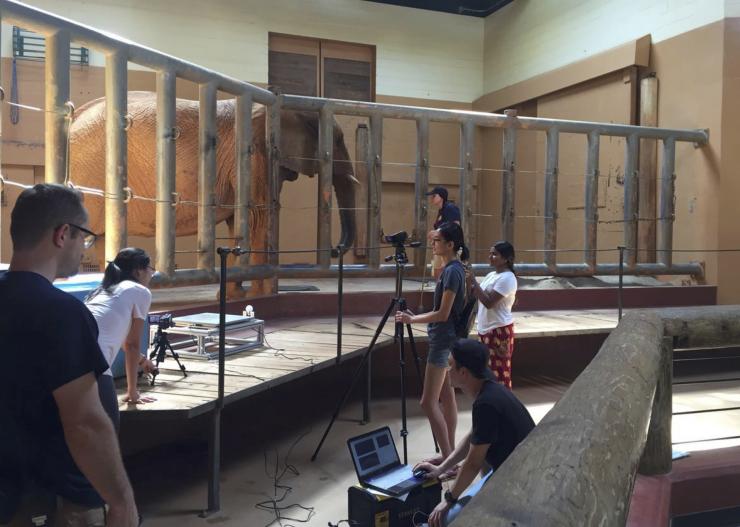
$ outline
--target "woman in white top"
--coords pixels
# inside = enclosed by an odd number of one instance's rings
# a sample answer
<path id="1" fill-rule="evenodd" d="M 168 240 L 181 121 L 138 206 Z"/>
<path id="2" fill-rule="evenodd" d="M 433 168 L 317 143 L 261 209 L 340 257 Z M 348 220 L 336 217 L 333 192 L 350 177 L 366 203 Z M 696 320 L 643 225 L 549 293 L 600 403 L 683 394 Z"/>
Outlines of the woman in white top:
<path id="1" fill-rule="evenodd" d="M 140 397 L 137 388 L 138 371 L 141 366 L 146 373 L 155 370 L 154 364 L 141 354 L 140 343 L 145 320 L 151 303 L 151 293 L 148 286 L 155 271 L 146 252 L 138 248 L 125 248 L 119 252 L 114 261 L 107 265 L 101 285 L 86 298 L 85 303 L 95 318 L 99 327 L 98 343 L 109 365 L 113 362 L 119 350 L 123 347 L 125 354 L 125 366 L 127 381 L 127 394 L 124 400 L 133 404 L 152 401 Z M 102 401 L 110 415 L 115 415 L 114 422 L 118 428 L 118 402 L 114 401 Z M 97 381 L 113 383 L 111 370 L 109 369 Z"/>
<path id="2" fill-rule="evenodd" d="M 477 317 L 477 331 L 482 342 L 488 346 L 490 353 L 490 366 L 497 380 L 508 388 L 512 389 L 511 363 L 514 346 L 514 328 L 512 311 L 517 289 L 517 283 L 513 264 L 515 256 L 514 248 L 508 241 L 499 241 L 492 247 L 489 255 L 490 263 L 495 270 L 487 275 L 480 284 L 473 277 L 471 281 L 471 294 L 480 301 Z"/>

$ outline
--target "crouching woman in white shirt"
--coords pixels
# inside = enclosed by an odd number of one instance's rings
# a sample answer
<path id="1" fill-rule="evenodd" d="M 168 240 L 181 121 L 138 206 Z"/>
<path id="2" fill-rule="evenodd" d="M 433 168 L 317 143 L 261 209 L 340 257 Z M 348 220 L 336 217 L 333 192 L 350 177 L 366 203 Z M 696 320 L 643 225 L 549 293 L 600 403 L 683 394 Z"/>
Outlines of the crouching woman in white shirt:
<path id="1" fill-rule="evenodd" d="M 515 256 L 514 246 L 506 241 L 498 241 L 491 249 L 489 256 L 491 265 L 495 270 L 487 275 L 480 284 L 472 276 L 470 293 L 480 301 L 477 316 L 477 331 L 482 342 L 490 349 L 490 366 L 497 381 L 503 384 L 508 388 L 512 389 L 511 364 L 514 347 L 514 327 L 512 309 L 516 297 L 517 283 L 513 264 Z"/>
<path id="2" fill-rule="evenodd" d="M 113 362 L 119 350 L 123 347 L 125 354 L 125 366 L 127 382 L 127 394 L 124 400 L 132 404 L 148 402 L 154 400 L 140 397 L 137 388 L 138 371 L 140 367 L 147 373 L 155 369 L 154 364 L 141 354 L 140 344 L 144 325 L 151 303 L 151 293 L 148 286 L 155 271 L 151 264 L 150 258 L 144 250 L 137 248 L 125 248 L 120 251 L 114 260 L 107 265 L 101 285 L 86 298 L 85 303 L 97 321 L 99 330 L 98 343 L 109 365 Z M 111 401 L 101 401 L 110 415 L 115 416 L 114 423 L 118 429 L 118 403 L 115 399 Z M 109 369 L 100 378 L 98 382 L 113 383 L 111 370 Z"/>

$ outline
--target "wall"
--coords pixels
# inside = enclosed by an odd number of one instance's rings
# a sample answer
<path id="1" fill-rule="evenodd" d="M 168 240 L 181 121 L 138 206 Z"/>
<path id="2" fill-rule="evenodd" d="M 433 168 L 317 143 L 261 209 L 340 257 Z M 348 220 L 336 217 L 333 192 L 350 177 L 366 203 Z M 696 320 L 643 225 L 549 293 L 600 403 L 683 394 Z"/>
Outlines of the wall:
<path id="1" fill-rule="evenodd" d="M 585 58 L 646 34 L 651 34 L 653 42 L 659 42 L 721 19 L 727 14 L 740 10 L 738 1 L 714 0 L 587 0 L 516 0 L 485 19 L 483 93 L 490 92 Z"/>
<path id="2" fill-rule="evenodd" d="M 740 100 L 737 95 L 740 91 L 740 18 L 727 18 L 724 22 L 724 34 L 723 79 L 721 102 L 722 111 L 721 116 L 721 162 L 718 193 L 718 223 L 717 246 L 724 248 L 740 248 L 740 232 L 737 215 L 740 192 L 740 129 L 737 125 L 740 121 Z M 721 286 L 718 291 L 720 303 L 740 303 L 740 281 L 737 276 L 740 265 L 740 252 L 718 254 L 717 281 Z"/>
<path id="3" fill-rule="evenodd" d="M 468 102 L 479 96 L 482 88 L 483 23 L 481 19 L 355 0 L 272 0 L 214 0 L 206 5 L 198 0 L 103 0 L 92 2 L 81 0 L 28 0 L 28 4 L 89 25 L 121 35 L 133 41 L 249 82 L 268 83 L 268 32 L 276 32 L 375 45 L 377 50 L 377 94 Z M 3 25 L 3 55 L 9 55 L 9 28 Z M 101 66 L 99 55 L 94 60 Z"/>

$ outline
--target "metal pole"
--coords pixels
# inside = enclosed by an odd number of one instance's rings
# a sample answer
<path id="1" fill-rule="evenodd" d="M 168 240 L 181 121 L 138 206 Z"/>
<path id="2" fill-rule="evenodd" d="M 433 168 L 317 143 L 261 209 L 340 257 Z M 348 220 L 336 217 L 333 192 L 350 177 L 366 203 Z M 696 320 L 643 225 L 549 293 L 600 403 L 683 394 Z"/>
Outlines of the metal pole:
<path id="1" fill-rule="evenodd" d="M 276 103 L 266 109 L 267 124 L 265 128 L 267 136 L 266 141 L 269 159 L 268 186 L 268 225 L 267 246 L 268 253 L 267 263 L 273 266 L 277 266 L 279 259 L 278 253 L 279 247 L 279 228 L 280 208 L 279 193 L 280 195 L 281 118 L 282 96 L 278 95 Z"/>
<path id="2" fill-rule="evenodd" d="M 415 233 L 417 240 L 423 242 L 414 255 L 414 267 L 421 275 L 421 271 L 426 264 L 426 242 L 428 209 L 426 193 L 429 185 L 429 130 L 430 124 L 428 118 L 424 117 L 416 120 L 417 128 L 417 150 L 415 180 Z"/>
<path id="3" fill-rule="evenodd" d="M 367 251 L 371 219 L 369 189 L 370 183 L 369 140 L 369 131 L 366 123 L 358 123 L 355 132 L 355 177 L 359 183 L 355 191 L 356 207 L 363 211 L 357 215 L 356 224 L 356 233 L 354 253 L 357 259 L 367 258 Z"/>
<path id="4" fill-rule="evenodd" d="M 211 514 L 220 510 L 220 484 L 221 416 L 224 399 L 225 347 L 226 286 L 227 272 L 227 257 L 233 251 L 227 247 L 219 247 L 216 251 L 220 258 L 219 289 L 219 321 L 218 366 L 218 392 L 212 418 L 212 426 L 209 441 L 209 470 L 208 493 L 208 507 L 203 516 Z"/>
<path id="5" fill-rule="evenodd" d="M 176 219 L 175 195 L 176 167 L 176 141 L 178 134 L 176 127 L 176 77 L 171 71 L 157 72 L 156 80 L 157 98 L 157 167 L 156 240 L 156 268 L 158 272 L 170 277 L 174 275 L 175 267 L 175 257 L 176 235 L 175 223 Z"/>
<path id="6" fill-rule="evenodd" d="M 624 244 L 627 252 L 625 256 L 626 264 L 629 269 L 633 269 L 636 263 L 637 234 L 638 224 L 638 199 L 639 185 L 637 165 L 638 161 L 639 137 L 633 134 L 626 137 L 624 181 Z"/>
<path id="7" fill-rule="evenodd" d="M 502 227 L 502 238 L 514 244 L 515 201 L 515 192 L 516 150 L 517 134 L 514 125 L 518 122 L 516 110 L 505 110 L 506 119 L 507 125 L 504 129 L 503 136 L 503 167 L 502 190 L 502 205 L 501 209 Z"/>
<path id="8" fill-rule="evenodd" d="M 338 299 L 337 322 L 337 355 L 336 362 L 338 365 L 341 359 L 342 351 L 343 314 L 343 280 L 344 262 L 343 258 L 344 254 L 344 248 L 343 244 L 339 244 L 337 248 L 339 261 L 338 268 L 338 288 L 337 293 Z"/>
<path id="9" fill-rule="evenodd" d="M 333 114 L 328 106 L 323 106 L 320 112 L 319 119 L 319 146 L 320 170 L 318 190 L 317 231 L 317 243 L 319 251 L 317 255 L 317 263 L 320 267 L 329 268 L 330 264 L 331 235 L 332 205 L 332 179 L 333 157 L 333 125 L 334 121 Z"/>
<path id="10" fill-rule="evenodd" d="M 45 79 L 46 84 L 45 95 L 45 179 L 46 183 L 66 183 L 68 162 L 67 156 L 68 130 L 69 126 L 68 115 L 68 109 L 65 105 L 70 99 L 70 36 L 68 31 L 62 30 L 46 36 Z"/>
<path id="11" fill-rule="evenodd" d="M 127 175 L 127 129 L 130 123 L 126 123 L 127 117 L 127 57 L 122 51 L 106 55 L 105 83 L 106 99 L 106 169 L 105 188 L 106 192 L 105 209 L 105 259 L 112 262 L 120 250 L 127 246 L 127 205 L 126 201 Z"/>
<path id="12" fill-rule="evenodd" d="M 467 246 L 472 248 L 477 246 L 476 236 L 475 219 L 472 206 L 473 196 L 474 173 L 473 168 L 473 156 L 475 125 L 471 120 L 467 120 L 461 125 L 460 136 L 460 184 L 459 182 L 460 196 L 459 205 L 461 212 L 461 225 L 466 236 L 466 240 Z"/>
<path id="13" fill-rule="evenodd" d="M 618 246 L 619 254 L 619 265 L 618 300 L 618 320 L 621 320 L 623 311 L 623 279 L 625 248 L 624 246 Z"/>
<path id="14" fill-rule="evenodd" d="M 663 141 L 663 149 L 661 178 L 659 190 L 659 204 L 660 215 L 658 219 L 657 262 L 669 268 L 672 264 L 673 228 L 675 217 L 675 175 L 674 171 L 675 161 L 675 138 L 668 138 Z"/>
<path id="15" fill-rule="evenodd" d="M 375 113 L 381 114 L 384 118 L 414 120 L 425 118 L 435 122 L 462 123 L 467 120 L 471 120 L 478 126 L 505 128 L 509 126 L 512 120 L 510 116 L 515 115 L 514 110 L 508 110 L 501 114 L 468 111 L 422 108 L 410 106 L 395 105 L 289 95 L 284 95 L 284 104 L 286 109 L 305 111 L 319 111 L 322 106 L 330 105 L 336 114 L 367 117 Z M 641 138 L 662 138 L 673 136 L 678 140 L 703 144 L 708 143 L 708 130 L 686 130 L 578 121 L 528 117 L 516 117 L 515 127 L 524 130 L 533 130 L 546 131 L 554 126 L 562 133 L 586 134 L 597 129 L 602 136 L 618 136 L 623 137 L 634 134 Z"/>
<path id="16" fill-rule="evenodd" d="M 545 246 L 544 261 L 550 271 L 554 273 L 557 262 L 557 254 L 555 250 L 557 247 L 557 215 L 558 172 L 559 154 L 559 133 L 556 128 L 552 128 L 547 131 L 547 144 L 545 180 L 544 229 L 544 236 Z"/>
<path id="17" fill-rule="evenodd" d="M 236 97 L 236 114 L 235 118 L 237 174 L 236 181 L 236 204 L 234 224 L 236 243 L 245 248 L 251 247 L 251 243 L 249 227 L 249 208 L 251 204 L 251 164 L 253 152 L 252 141 L 252 96 L 247 94 Z M 246 267 L 249 263 L 249 253 L 245 251 L 237 259 L 237 265 Z"/>
<path id="18" fill-rule="evenodd" d="M 216 158 L 217 140 L 216 114 L 217 104 L 217 88 L 214 82 L 199 85 L 199 146 L 200 152 L 198 182 L 198 230 L 197 234 L 198 262 L 198 268 L 210 270 L 214 268 L 215 260 L 215 218 L 217 170 Z"/>
<path id="19" fill-rule="evenodd" d="M 373 269 L 380 268 L 380 251 L 379 246 L 381 226 L 382 182 L 382 165 L 383 119 L 381 115 L 373 113 L 370 118 L 370 137 L 368 152 L 368 194 L 369 198 L 368 209 L 368 237 L 367 241 L 370 248 L 368 252 L 368 267 Z"/>
<path id="20" fill-rule="evenodd" d="M 584 220 L 585 220 L 585 244 L 584 259 L 585 263 L 591 270 L 595 269 L 596 265 L 597 234 L 598 230 L 598 207 L 599 163 L 600 137 L 598 131 L 593 131 L 588 134 L 587 156 L 586 169 Z"/>

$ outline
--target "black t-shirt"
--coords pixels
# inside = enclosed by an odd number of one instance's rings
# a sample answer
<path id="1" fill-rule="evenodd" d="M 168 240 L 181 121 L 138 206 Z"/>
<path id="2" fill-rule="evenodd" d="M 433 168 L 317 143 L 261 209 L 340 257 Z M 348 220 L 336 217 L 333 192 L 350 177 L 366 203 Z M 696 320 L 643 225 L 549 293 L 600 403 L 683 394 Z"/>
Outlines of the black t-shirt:
<path id="1" fill-rule="evenodd" d="M 460 318 L 465 302 L 465 273 L 463 265 L 460 261 L 455 259 L 446 264 L 437 282 L 434 295 L 434 310 L 439 310 L 441 305 L 442 298 L 444 291 L 449 290 L 454 292 L 455 296 L 449 317 L 446 321 L 438 322 L 433 322 L 428 324 L 428 334 L 433 345 L 448 345 L 457 338 L 455 327 L 455 322 Z"/>
<path id="2" fill-rule="evenodd" d="M 5 497 L 6 503 L 0 505 L 0 510 L 14 498 L 1 488 L 14 478 L 18 488 L 23 480 L 33 479 L 40 486 L 78 504 L 93 507 L 102 505 L 103 501 L 77 467 L 67 447 L 59 414 L 52 391 L 90 372 L 98 376 L 109 368 L 97 343 L 98 330 L 94 318 L 81 301 L 55 287 L 43 276 L 30 272 L 8 272 L 0 277 L 0 471 L 4 476 L 0 481 L 0 501 Z"/>
<path id="3" fill-rule="evenodd" d="M 442 224 L 446 222 L 459 222 L 461 219 L 459 208 L 451 202 L 447 201 L 439 210 L 437 218 L 434 223 L 434 229 L 436 229 Z"/>
<path id="4" fill-rule="evenodd" d="M 484 383 L 473 405 L 472 414 L 472 426 L 471 443 L 475 445 L 490 444 L 486 457 L 487 463 L 495 470 L 502 464 L 520 442 L 525 438 L 535 425 L 529 413 L 522 403 L 514 396 L 512 392 L 497 382 L 490 380 Z"/>

